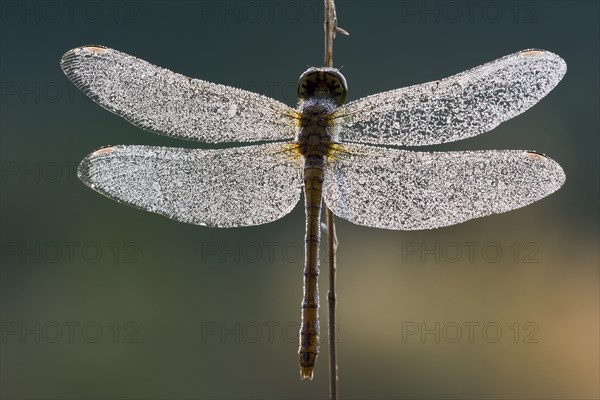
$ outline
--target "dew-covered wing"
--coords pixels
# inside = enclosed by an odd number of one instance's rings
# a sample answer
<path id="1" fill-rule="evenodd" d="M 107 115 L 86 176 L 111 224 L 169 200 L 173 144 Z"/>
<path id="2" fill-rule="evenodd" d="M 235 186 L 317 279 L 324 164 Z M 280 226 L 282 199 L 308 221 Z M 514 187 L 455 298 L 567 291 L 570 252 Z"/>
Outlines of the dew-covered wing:
<path id="1" fill-rule="evenodd" d="M 141 146 L 117 146 L 100 149 L 89 155 L 80 163 L 78 177 L 87 185 L 110 198 L 138 208 L 164 215 L 177 221 L 214 227 L 232 227 L 258 225 L 276 220 L 289 213 L 299 200 L 302 186 L 300 159 L 292 159 L 281 144 L 262 145 L 215 150 L 210 150 Z"/>
<path id="2" fill-rule="evenodd" d="M 345 152 L 336 152 L 335 157 L 329 160 L 325 175 L 324 190 L 324 201 L 337 216 L 359 225 L 396 230 L 415 230 L 442 227 L 460 223 L 471 219 L 504 212 L 526 206 L 555 192 L 565 181 L 565 174 L 558 163 L 536 152 L 507 150 L 501 151 L 436 152 L 431 153 L 382 148 L 356 144 L 344 145 Z"/>
<path id="3" fill-rule="evenodd" d="M 162 135 L 206 142 L 248 142 L 268 140 L 292 140 L 295 134 L 293 110 L 281 102 L 252 92 L 187 77 L 116 50 L 99 46 L 86 46 L 70 50 L 61 58 L 61 67 L 69 79 L 90 98 L 106 109 L 122 117 L 137 126 Z"/>
<path id="4" fill-rule="evenodd" d="M 522 113 L 535 104 L 553 89 L 566 73 L 566 63 L 558 55 L 542 50 L 523 50 L 442 80 L 398 89 L 369 96 L 347 104 L 342 114 L 347 115 L 338 122 L 342 140 L 362 143 L 412 146 L 437 144 L 464 139 L 489 131 L 501 123 Z"/>

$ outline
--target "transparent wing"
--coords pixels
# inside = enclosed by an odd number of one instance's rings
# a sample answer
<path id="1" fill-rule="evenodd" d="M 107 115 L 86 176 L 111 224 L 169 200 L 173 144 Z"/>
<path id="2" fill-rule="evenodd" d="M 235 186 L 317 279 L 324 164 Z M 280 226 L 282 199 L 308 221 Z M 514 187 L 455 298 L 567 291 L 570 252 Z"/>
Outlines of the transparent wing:
<path id="1" fill-rule="evenodd" d="M 328 164 L 324 186 L 324 201 L 337 216 L 359 225 L 396 230 L 412 230 L 436 228 L 460 223 L 471 219 L 508 211 L 528 205 L 556 191 L 565 182 L 565 174 L 558 163 L 538 153 L 525 151 L 493 151 L 425 153 L 350 144 L 343 147 L 347 153 L 338 153 Z"/>
<path id="2" fill-rule="evenodd" d="M 100 149 L 87 156 L 79 165 L 78 176 L 88 186 L 112 199 L 183 222 L 214 227 L 232 227 L 258 225 L 276 220 L 289 213 L 299 200 L 302 185 L 300 160 L 290 158 L 282 143 L 215 150 L 208 150 L 143 146 L 117 146 Z"/>
<path id="3" fill-rule="evenodd" d="M 267 140 L 293 139 L 295 134 L 293 110 L 284 104 L 259 94 L 196 79 L 192 79 L 115 50 L 98 46 L 87 46 L 70 50 L 61 58 L 61 67 L 69 79 L 90 98 L 106 109 L 122 117 L 137 126 L 164 135 L 206 142 L 247 142 Z"/>
<path id="4" fill-rule="evenodd" d="M 566 73 L 566 63 L 558 55 L 542 50 L 523 50 L 442 80 L 408 87 L 377 94 L 349 103 L 341 114 L 346 114 L 338 124 L 342 140 L 363 143 L 412 146 L 437 144 L 464 139 L 489 131 L 501 123 L 522 113 L 535 104 L 553 89 Z"/>

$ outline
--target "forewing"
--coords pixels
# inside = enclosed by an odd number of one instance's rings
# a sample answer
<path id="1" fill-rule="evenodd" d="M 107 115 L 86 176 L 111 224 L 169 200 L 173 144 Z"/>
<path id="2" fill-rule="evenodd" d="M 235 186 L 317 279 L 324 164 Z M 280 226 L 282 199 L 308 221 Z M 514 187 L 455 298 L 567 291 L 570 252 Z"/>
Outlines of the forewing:
<path id="1" fill-rule="evenodd" d="M 78 170 L 78 177 L 87 185 L 110 198 L 138 208 L 164 215 L 177 221 L 214 227 L 232 227 L 258 225 L 276 220 L 289 213 L 298 202 L 302 184 L 299 159 L 292 159 L 282 143 L 214 150 L 208 150 L 143 146 L 117 146 L 100 149 L 89 155 L 81 163 Z"/>
<path id="2" fill-rule="evenodd" d="M 553 89 L 566 73 L 566 63 L 558 55 L 542 50 L 523 50 L 442 80 L 408 87 L 377 94 L 349 103 L 341 113 L 346 116 L 339 119 L 338 125 L 342 140 L 363 143 L 412 146 L 437 144 L 465 139 L 489 131 L 501 123 L 522 113 L 535 104 Z"/>
<path id="3" fill-rule="evenodd" d="M 293 139 L 295 134 L 294 111 L 284 104 L 265 96 L 235 88 L 186 77 L 127 54 L 108 48 L 96 46 L 87 46 L 70 50 L 61 58 L 61 67 L 69 79 L 90 98 L 106 109 L 122 117 L 137 126 L 163 135 L 206 142 L 249 142 L 267 140 Z"/>
<path id="4" fill-rule="evenodd" d="M 565 174 L 558 163 L 538 153 L 526 151 L 483 151 L 426 153 L 349 144 L 329 160 L 325 175 L 324 190 L 324 202 L 337 216 L 359 225 L 396 230 L 414 230 L 436 228 L 460 223 L 471 219 L 504 212 L 526 206 L 556 191 L 565 182 Z"/>

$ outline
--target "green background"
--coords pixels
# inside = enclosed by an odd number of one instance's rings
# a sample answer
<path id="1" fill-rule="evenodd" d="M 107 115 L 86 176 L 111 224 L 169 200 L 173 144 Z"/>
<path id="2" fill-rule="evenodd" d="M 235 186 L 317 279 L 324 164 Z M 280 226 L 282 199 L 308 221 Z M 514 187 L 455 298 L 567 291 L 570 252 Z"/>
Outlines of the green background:
<path id="1" fill-rule="evenodd" d="M 2 204 L 2 235 L 1 300 L 2 338 L 0 394 L 5 398 L 278 398 L 326 398 L 328 394 L 327 344 L 323 342 L 313 382 L 299 381 L 296 335 L 299 320 L 302 284 L 303 202 L 288 216 L 265 226 L 230 229 L 213 229 L 182 224 L 113 202 L 85 187 L 73 176 L 72 166 L 97 147 L 112 144 L 144 144 L 213 147 L 161 137 L 142 131 L 84 98 L 61 72 L 58 59 L 70 48 L 101 43 L 186 75 L 259 92 L 293 105 L 296 78 L 309 66 L 323 64 L 322 5 L 320 1 L 144 1 L 22 2 L 2 1 L 0 32 Z M 439 79 L 531 46 L 553 51 L 565 59 L 569 70 L 561 83 L 535 107 L 489 133 L 435 149 L 533 149 L 547 154 L 562 165 L 568 178 L 562 190 L 526 208 L 437 230 L 416 232 L 387 231 L 361 227 L 339 220 L 338 335 L 340 391 L 343 398 L 530 398 L 589 399 L 599 397 L 598 153 L 599 119 L 599 5 L 596 1 L 458 2 L 369 1 L 337 1 L 339 23 L 352 35 L 335 39 L 334 60 L 350 84 L 349 100 L 402 86 Z M 326 274 L 323 268 L 320 295 L 325 306 Z M 321 307 L 321 322 L 326 321 L 326 307 Z"/>

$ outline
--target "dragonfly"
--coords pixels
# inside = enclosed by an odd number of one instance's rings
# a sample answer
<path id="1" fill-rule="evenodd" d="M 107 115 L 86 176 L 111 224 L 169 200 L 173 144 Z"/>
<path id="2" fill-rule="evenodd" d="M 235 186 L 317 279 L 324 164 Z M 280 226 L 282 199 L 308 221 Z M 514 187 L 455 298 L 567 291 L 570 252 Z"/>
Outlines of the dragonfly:
<path id="1" fill-rule="evenodd" d="M 303 193 L 306 218 L 305 237 L 304 289 L 299 340 L 300 377 L 311 379 L 319 350 L 318 292 L 320 221 L 323 203 L 338 217 L 359 225 L 392 230 L 418 230 L 438 228 L 523 207 L 545 197 L 559 189 L 566 179 L 560 164 L 539 152 L 523 150 L 421 152 L 401 148 L 452 142 L 484 133 L 529 109 L 552 90 L 566 73 L 566 62 L 553 52 L 536 49 L 522 50 L 441 80 L 382 92 L 347 103 L 348 84 L 344 76 L 336 68 L 309 68 L 299 77 L 297 108 L 256 93 L 187 77 L 110 48 L 95 45 L 71 49 L 61 59 L 61 69 L 74 84 L 99 105 L 143 129 L 166 136 L 209 143 L 257 143 L 222 149 L 198 149 L 136 145 L 118 145 L 101 148 L 86 156 L 77 169 L 81 182 L 111 199 L 185 223 L 222 228 L 260 225 L 280 219 L 293 210 Z"/>

